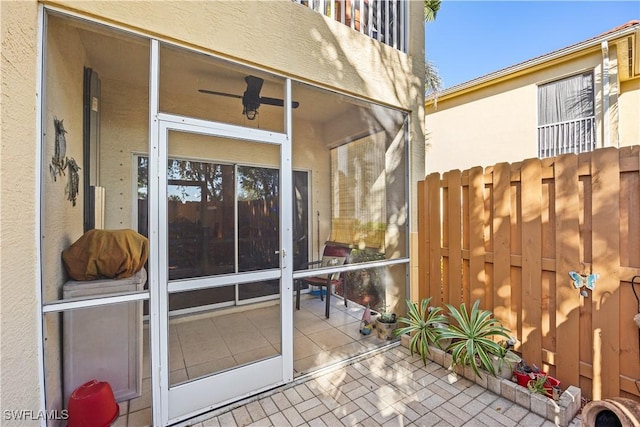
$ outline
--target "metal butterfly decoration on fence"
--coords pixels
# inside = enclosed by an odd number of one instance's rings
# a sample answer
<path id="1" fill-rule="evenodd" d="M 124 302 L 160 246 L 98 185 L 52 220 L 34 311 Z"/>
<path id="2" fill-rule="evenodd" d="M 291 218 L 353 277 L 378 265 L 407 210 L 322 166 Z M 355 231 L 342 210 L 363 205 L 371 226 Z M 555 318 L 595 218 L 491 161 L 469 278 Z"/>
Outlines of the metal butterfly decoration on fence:
<path id="1" fill-rule="evenodd" d="M 595 287 L 596 282 L 600 276 L 600 275 L 596 273 L 592 273 L 587 275 L 578 273 L 574 271 L 571 271 L 568 273 L 571 278 L 573 282 L 573 286 L 577 289 L 581 289 L 580 294 L 584 297 L 588 297 L 587 289 L 593 291 Z"/>

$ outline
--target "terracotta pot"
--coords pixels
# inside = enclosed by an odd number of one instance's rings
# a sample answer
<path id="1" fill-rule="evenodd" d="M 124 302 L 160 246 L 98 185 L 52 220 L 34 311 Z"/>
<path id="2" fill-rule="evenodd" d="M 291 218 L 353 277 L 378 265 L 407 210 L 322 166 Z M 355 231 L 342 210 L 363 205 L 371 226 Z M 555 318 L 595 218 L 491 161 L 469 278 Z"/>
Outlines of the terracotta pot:
<path id="1" fill-rule="evenodd" d="M 583 425 L 588 426 L 593 426 L 598 425 L 597 421 L 604 422 L 597 419 L 602 413 L 607 412 L 608 418 L 615 417 L 621 426 L 635 426 L 640 425 L 640 403 L 630 399 L 618 397 L 614 397 L 603 400 L 596 400 L 588 402 L 584 407 L 582 411 L 582 415 Z"/>

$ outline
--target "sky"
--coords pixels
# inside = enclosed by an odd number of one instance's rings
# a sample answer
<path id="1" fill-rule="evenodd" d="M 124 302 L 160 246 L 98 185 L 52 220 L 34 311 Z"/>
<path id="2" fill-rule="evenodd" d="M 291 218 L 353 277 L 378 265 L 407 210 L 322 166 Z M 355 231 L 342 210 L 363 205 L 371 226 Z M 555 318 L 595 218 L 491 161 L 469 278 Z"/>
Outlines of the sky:
<path id="1" fill-rule="evenodd" d="M 473 1 L 443 0 L 435 21 L 426 24 L 425 37 L 426 59 L 434 64 L 443 82 L 443 88 L 447 88 L 594 37 L 632 20 L 640 20 L 640 0 L 610 1 Z"/>

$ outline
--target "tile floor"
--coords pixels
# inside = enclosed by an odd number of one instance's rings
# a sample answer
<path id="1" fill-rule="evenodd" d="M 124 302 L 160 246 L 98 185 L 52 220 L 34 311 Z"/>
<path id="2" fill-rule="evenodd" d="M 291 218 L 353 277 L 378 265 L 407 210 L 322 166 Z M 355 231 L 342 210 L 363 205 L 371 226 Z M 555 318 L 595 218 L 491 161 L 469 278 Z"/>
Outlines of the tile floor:
<path id="1" fill-rule="evenodd" d="M 278 354 L 280 346 L 280 329 L 279 306 L 274 303 L 263 303 L 254 308 L 235 309 L 224 311 L 222 315 L 199 314 L 172 320 L 169 329 L 169 349 L 170 383 L 173 385 L 232 367 Z M 371 350 L 389 343 L 378 339 L 375 335 L 363 336 L 358 330 L 364 308 L 352 302 L 346 308 L 341 298 L 332 298 L 331 314 L 329 320 L 324 317 L 325 303 L 311 294 L 302 297 L 300 310 L 294 310 L 294 373 L 296 377 Z M 151 425 L 151 378 L 148 328 L 144 328 L 142 396 L 120 404 L 120 415 L 115 426 L 142 426 Z"/>

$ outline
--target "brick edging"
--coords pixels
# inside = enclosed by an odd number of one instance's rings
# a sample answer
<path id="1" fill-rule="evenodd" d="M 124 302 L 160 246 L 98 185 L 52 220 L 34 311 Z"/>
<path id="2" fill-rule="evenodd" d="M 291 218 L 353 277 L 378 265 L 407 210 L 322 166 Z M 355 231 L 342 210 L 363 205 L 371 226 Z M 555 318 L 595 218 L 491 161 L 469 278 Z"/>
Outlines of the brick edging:
<path id="1" fill-rule="evenodd" d="M 448 370 L 475 383 L 480 386 L 552 422 L 561 427 L 567 427 L 576 415 L 581 407 L 581 389 L 570 385 L 561 395 L 558 401 L 549 398 L 538 393 L 532 393 L 527 389 L 508 379 L 497 378 L 483 371 L 480 377 L 475 374 L 470 366 L 463 366 L 451 367 L 451 355 L 435 347 L 430 347 L 430 355 L 426 355 L 428 359 Z M 409 337 L 406 335 L 401 337 L 401 345 L 408 348 Z"/>

